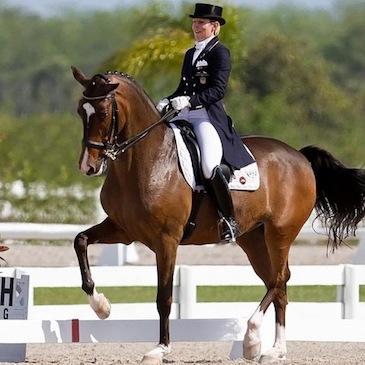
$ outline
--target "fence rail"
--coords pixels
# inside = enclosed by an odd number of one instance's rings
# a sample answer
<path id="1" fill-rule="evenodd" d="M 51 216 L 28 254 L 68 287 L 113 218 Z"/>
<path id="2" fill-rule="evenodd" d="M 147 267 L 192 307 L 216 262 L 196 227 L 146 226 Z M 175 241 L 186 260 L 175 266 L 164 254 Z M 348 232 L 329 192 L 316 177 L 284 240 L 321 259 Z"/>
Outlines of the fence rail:
<path id="1" fill-rule="evenodd" d="M 105 321 L 95 320 L 95 315 L 88 305 L 34 305 L 34 287 L 81 287 L 79 267 L 55 268 L 0 268 L 0 276 L 20 276 L 22 272 L 30 275 L 29 320 L 1 320 L 0 345 L 0 361 L 25 362 L 26 343 L 115 342 L 158 342 L 158 317 L 155 303 L 145 303 L 113 304 L 111 317 Z M 242 339 L 247 327 L 246 322 L 259 303 L 197 303 L 197 286 L 222 285 L 248 286 L 263 285 L 250 266 L 178 266 L 175 271 L 174 284 L 174 300 L 171 313 L 171 333 L 173 341 L 234 341 L 230 356 L 233 360 L 242 357 Z M 290 303 L 287 312 L 287 341 L 324 341 L 365 342 L 365 303 L 359 302 L 359 285 L 365 285 L 365 265 L 339 265 L 335 266 L 291 266 L 292 275 L 288 285 L 329 285 L 337 287 L 337 303 Z M 91 269 L 97 286 L 157 286 L 157 275 L 155 266 L 96 266 Z M 28 223 L 0 223 L 0 240 L 27 239 L 73 239 L 78 232 L 84 230 L 88 226 L 64 225 L 44 225 Z M 273 308 L 269 308 L 261 331 L 263 351 L 269 350 L 273 342 L 275 329 Z M 296 239 L 307 240 L 317 240 L 325 238 L 323 228 L 306 224 Z M 365 229 L 358 229 L 359 246 L 354 263 L 360 264 L 365 263 Z M 105 247 L 119 247 L 112 254 L 104 253 L 104 257 L 119 256 L 117 265 L 124 265 L 127 256 L 123 245 L 113 245 Z"/>
<path id="2" fill-rule="evenodd" d="M 67 268 L 1 268 L 0 276 L 19 276 L 26 273 L 30 278 L 30 308 L 28 320 L 1 320 L 0 347 L 6 344 L 91 342 L 156 342 L 158 338 L 158 317 L 155 303 L 112 304 L 111 317 L 104 321 L 97 320 L 95 315 L 88 305 L 59 305 L 53 306 L 33 305 L 33 289 L 39 287 L 80 287 L 79 267 Z M 250 266 L 177 266 L 175 273 L 175 299 L 171 316 L 171 329 L 172 341 L 234 341 L 230 355 L 232 359 L 242 357 L 242 339 L 247 327 L 247 320 L 259 303 L 197 303 L 196 298 L 196 290 L 198 286 L 221 285 L 262 285 Z M 288 341 L 322 341 L 365 342 L 365 304 L 359 302 L 359 286 L 365 284 L 365 265 L 336 265 L 332 266 L 293 266 L 291 279 L 288 285 L 335 285 L 338 289 L 338 303 L 289 303 L 286 324 Z M 98 286 L 155 286 L 157 282 L 156 266 L 119 266 L 117 267 L 92 267 L 93 276 Z M 273 343 L 275 330 L 275 319 L 273 308 L 269 308 L 261 331 L 263 351 L 268 350 Z"/>
<path id="3" fill-rule="evenodd" d="M 176 267 L 174 281 L 174 301 L 172 307 L 171 319 L 183 319 L 245 317 L 251 315 L 258 303 L 247 302 L 229 303 L 203 303 L 197 301 L 197 286 L 263 286 L 262 282 L 254 272 L 251 266 L 186 266 L 182 265 Z M 316 285 L 337 286 L 337 302 L 329 303 L 310 303 L 290 302 L 287 312 L 288 318 L 299 316 L 303 318 L 310 318 L 314 316 L 337 319 L 365 319 L 365 304 L 359 301 L 359 285 L 365 285 L 365 265 L 350 265 L 306 266 L 291 266 L 291 277 L 288 286 Z M 2 276 L 11 276 L 23 273 L 30 275 L 30 298 L 29 319 L 71 319 L 75 318 L 88 320 L 96 318 L 89 305 L 34 305 L 33 298 L 34 288 L 47 287 L 81 287 L 79 267 L 53 268 L 4 268 L 0 270 Z M 94 280 L 97 286 L 112 287 L 136 286 L 157 287 L 157 274 L 155 266 L 132 266 L 100 267 L 96 266 L 91 268 Z M 155 303 L 114 303 L 112 307 L 111 319 L 158 319 Z"/>
<path id="4" fill-rule="evenodd" d="M 56 224 L 26 223 L 0 223 L 0 240 L 4 241 L 9 240 L 73 240 L 78 233 L 90 227 L 90 225 Z M 104 245 L 103 251 L 99 260 L 98 265 L 103 266 L 108 266 L 123 265 L 127 263 L 138 263 L 138 255 L 134 244 L 127 246 L 123 244 Z M 325 240 L 327 239 L 325 228 L 319 225 L 316 221 L 308 220 L 298 235 L 296 240 L 308 241 Z M 357 231 L 356 235 L 353 239 L 358 240 L 359 244 L 353 263 L 356 264 L 365 264 L 365 227 L 360 227 Z"/>

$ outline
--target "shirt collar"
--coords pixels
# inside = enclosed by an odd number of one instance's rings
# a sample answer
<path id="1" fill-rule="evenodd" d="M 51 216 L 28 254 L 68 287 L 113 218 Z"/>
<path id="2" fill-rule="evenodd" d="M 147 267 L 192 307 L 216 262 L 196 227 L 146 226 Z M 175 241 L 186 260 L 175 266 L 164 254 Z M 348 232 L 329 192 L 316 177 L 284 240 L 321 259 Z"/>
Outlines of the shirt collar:
<path id="1" fill-rule="evenodd" d="M 196 50 L 203 50 L 207 45 L 215 36 L 216 35 L 212 35 L 212 36 L 204 40 L 199 42 L 195 42 L 195 46 Z"/>

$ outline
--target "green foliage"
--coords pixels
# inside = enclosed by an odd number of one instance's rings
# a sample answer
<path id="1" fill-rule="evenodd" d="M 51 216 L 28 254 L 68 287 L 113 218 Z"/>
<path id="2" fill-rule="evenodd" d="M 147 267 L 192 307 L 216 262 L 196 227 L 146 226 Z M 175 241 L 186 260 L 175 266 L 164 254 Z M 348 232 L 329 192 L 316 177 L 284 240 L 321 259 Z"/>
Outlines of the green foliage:
<path id="1" fill-rule="evenodd" d="M 112 55 L 112 57 L 103 64 L 102 69 L 121 70 L 129 75 L 133 75 L 148 93 L 150 97 L 158 101 L 167 89 L 173 90 L 179 80 L 179 69 L 181 66 L 181 60 L 184 54 L 184 50 L 189 47 L 191 42 L 190 35 L 181 29 L 157 29 L 150 37 L 134 43 L 130 49 L 122 49 Z M 166 30 L 170 35 L 166 39 Z M 180 47 L 185 44 L 184 48 Z"/>
<path id="2" fill-rule="evenodd" d="M 71 64 L 77 66 L 87 72 L 95 72 L 101 62 L 107 58 L 114 50 L 122 45 L 127 46 L 133 36 L 125 31 L 131 23 L 126 13 L 120 10 L 112 13 L 102 12 L 80 14 L 69 12 L 58 18 L 42 18 L 5 7 L 0 4 L 0 47 L 1 51 L 0 66 L 0 100 L 1 110 L 21 116 L 25 114 L 51 112 L 62 112 L 66 110 L 74 113 L 75 107 L 75 101 L 79 94 L 79 89 L 75 85 L 70 68 Z"/>
<path id="3" fill-rule="evenodd" d="M 364 78 L 365 60 L 365 24 L 364 20 L 365 16 L 365 1 L 350 1 L 347 5 L 339 3 L 339 15 L 335 32 L 336 38 L 324 45 L 322 52 L 325 58 L 332 62 L 335 68 L 333 75 L 336 81 L 339 85 L 347 90 L 353 95 L 362 90 L 365 90 Z"/>
<path id="4" fill-rule="evenodd" d="M 0 153 L 3 161 L 0 165 L 1 186 L 0 191 L 0 211 L 1 221 L 46 222 L 71 223 L 88 223 L 96 219 L 96 207 L 95 190 L 102 182 L 101 178 L 90 179 L 84 176 L 79 172 L 77 163 L 81 148 L 82 125 L 77 115 L 63 114 L 43 114 L 41 115 L 18 118 L 7 116 L 0 118 L 3 127 L 0 133 Z"/>
<path id="5" fill-rule="evenodd" d="M 252 105 L 244 111 L 244 119 L 254 122 L 247 128 L 250 133 L 265 134 L 290 141 L 294 146 L 299 147 L 304 143 L 322 143 L 322 135 L 326 132 L 328 144 L 326 147 L 336 146 L 336 152 L 345 156 L 341 151 L 341 147 L 345 141 L 342 136 L 347 130 L 347 123 L 354 118 L 351 101 L 348 96 L 331 80 L 328 74 L 329 66 L 321 59 L 312 54 L 308 49 L 299 43 L 279 32 L 264 33 L 253 42 L 248 53 L 243 80 Z"/>
<path id="6" fill-rule="evenodd" d="M 185 52 L 194 45 L 194 41 L 191 29 L 191 20 L 185 15 L 191 13 L 191 5 L 183 4 L 183 10 L 179 16 L 170 13 L 170 7 L 160 6 L 164 3 L 152 3 L 145 8 L 138 10 L 137 15 L 133 11 L 133 16 L 139 17 L 140 30 L 145 29 L 136 39 L 131 47 L 119 49 L 108 58 L 102 65 L 99 71 L 110 70 L 120 70 L 136 78 L 153 100 L 157 101 L 175 90 L 179 81 L 181 65 Z M 240 22 L 246 11 L 239 11 L 233 7 L 227 7 L 224 15 L 227 22 L 220 36 L 223 42 L 233 49 L 232 58 L 234 67 L 231 80 L 232 87 L 237 83 L 235 79 L 236 72 L 245 53 L 243 45 L 243 28 Z"/>
<path id="7" fill-rule="evenodd" d="M 46 183 L 53 188 L 72 185 L 76 183 L 81 183 L 94 188 L 100 184 L 100 179 L 87 179 L 79 173 L 77 163 L 81 149 L 82 127 L 81 121 L 75 111 L 74 115 L 68 114 L 39 114 L 21 118 L 9 116 L 2 118 L 2 125 L 0 149 L 4 163 L 0 164 L 0 175 L 3 182 L 9 182 L 20 180 L 27 184 L 37 181 Z"/>
<path id="8" fill-rule="evenodd" d="M 0 3 L 0 122 L 1 184 L 0 207 L 3 220 L 85 222 L 93 219 L 96 205 L 91 192 L 101 185 L 103 178 L 86 178 L 79 173 L 77 165 L 82 131 L 75 108 L 82 89 L 72 77 L 70 66 L 75 65 L 89 75 L 109 69 L 130 73 L 156 102 L 176 89 L 183 55 L 193 44 L 190 15 L 193 7 L 191 2 L 185 2 L 172 9 L 170 0 L 148 2 L 145 6 L 122 7 L 112 12 L 88 12 L 78 13 L 68 10 L 56 17 L 44 18 L 28 14 Z M 228 4 L 224 5 L 224 13 L 227 23 L 221 30 L 220 38 L 231 50 L 233 67 L 225 104 L 240 134 L 265 134 L 282 140 L 298 148 L 308 144 L 315 144 L 327 149 L 348 165 L 356 167 L 364 166 L 363 120 L 365 112 L 365 38 L 365 4 L 362 0 L 337 1 L 334 11 L 309 11 L 294 7 L 279 6 L 265 11 L 250 10 Z M 14 193 L 14 183 L 22 185 L 23 196 Z"/>

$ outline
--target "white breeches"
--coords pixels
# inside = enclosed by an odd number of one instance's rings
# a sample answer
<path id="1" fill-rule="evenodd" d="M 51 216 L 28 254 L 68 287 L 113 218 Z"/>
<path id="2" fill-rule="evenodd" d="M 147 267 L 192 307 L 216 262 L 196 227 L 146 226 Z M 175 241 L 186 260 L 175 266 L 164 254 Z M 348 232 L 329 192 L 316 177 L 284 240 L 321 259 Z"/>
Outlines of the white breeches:
<path id="1" fill-rule="evenodd" d="M 175 117 L 171 121 L 183 119 L 191 123 L 199 145 L 201 153 L 202 167 L 203 174 L 206 179 L 210 179 L 212 176 L 214 168 L 221 163 L 223 152 L 222 144 L 217 131 L 210 121 L 206 109 L 204 108 L 196 110 L 190 110 L 185 108 Z"/>

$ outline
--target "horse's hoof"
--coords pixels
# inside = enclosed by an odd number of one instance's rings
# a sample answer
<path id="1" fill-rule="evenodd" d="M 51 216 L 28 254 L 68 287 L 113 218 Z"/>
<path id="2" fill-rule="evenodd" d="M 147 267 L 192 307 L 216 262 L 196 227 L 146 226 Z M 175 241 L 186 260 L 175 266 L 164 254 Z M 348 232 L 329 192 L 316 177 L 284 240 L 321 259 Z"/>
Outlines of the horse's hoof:
<path id="1" fill-rule="evenodd" d="M 162 364 L 162 358 L 170 353 L 171 353 L 171 347 L 170 345 L 158 344 L 156 348 L 147 353 L 143 358 L 141 364 L 146 365 L 158 365 Z"/>
<path id="2" fill-rule="evenodd" d="M 261 341 L 249 346 L 243 346 L 243 357 L 248 360 L 253 360 L 257 359 L 260 355 L 261 351 Z"/>
<path id="3" fill-rule="evenodd" d="M 261 356 L 259 362 L 262 365 L 274 363 L 278 363 L 277 362 L 286 360 L 286 353 L 274 347 L 266 353 Z"/>
<path id="4" fill-rule="evenodd" d="M 104 296 L 104 298 L 102 302 L 102 304 L 99 310 L 95 312 L 100 319 L 105 319 L 109 317 L 111 312 L 111 304 L 109 300 Z"/>
<path id="5" fill-rule="evenodd" d="M 97 293 L 92 296 L 88 296 L 90 305 L 100 319 L 105 319 L 109 317 L 111 310 L 111 304 L 109 300 L 105 297 L 103 293 Z"/>
<path id="6" fill-rule="evenodd" d="M 142 360 L 141 363 L 143 365 L 161 365 L 162 363 L 162 357 L 157 357 L 145 355 Z"/>

